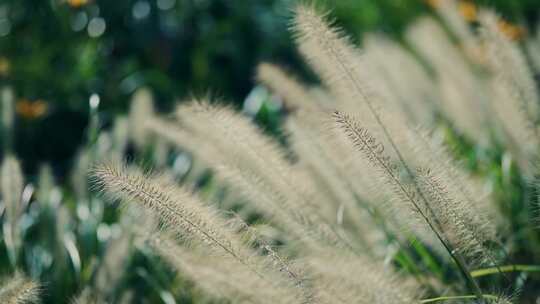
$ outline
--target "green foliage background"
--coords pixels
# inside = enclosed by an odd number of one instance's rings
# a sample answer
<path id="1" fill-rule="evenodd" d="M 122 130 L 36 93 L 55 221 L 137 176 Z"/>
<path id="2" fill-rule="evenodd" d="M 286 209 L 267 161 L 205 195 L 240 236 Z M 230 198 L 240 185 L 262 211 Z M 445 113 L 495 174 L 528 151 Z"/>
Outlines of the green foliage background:
<path id="1" fill-rule="evenodd" d="M 291 10 L 297 1 L 288 0 L 233 1 L 221 0 L 181 0 L 141 1 L 125 0 L 110 1 L 102 0 L 84 1 L 62 0 L 38 1 L 2 0 L 0 4 L 0 60 L 8 64 L 7 70 L 0 73 L 0 85 L 12 85 L 19 99 L 45 101 L 49 107 L 46 115 L 30 119 L 20 118 L 16 139 L 16 150 L 25 160 L 25 168 L 34 173 L 40 161 L 53 161 L 63 172 L 68 165 L 65 160 L 70 158 L 81 141 L 82 131 L 87 124 L 88 98 L 93 93 L 100 94 L 102 102 L 101 108 L 111 114 L 124 111 L 131 95 L 137 87 L 148 86 L 154 91 L 160 108 L 167 109 L 179 98 L 195 94 L 205 94 L 209 91 L 230 101 L 241 103 L 253 86 L 253 70 L 257 62 L 268 60 L 302 71 L 288 28 Z M 339 22 L 354 38 L 369 30 L 383 31 L 395 36 L 414 18 L 429 11 L 429 7 L 423 0 L 325 0 L 316 2 L 331 9 Z M 477 2 L 493 6 L 512 20 L 533 24 L 538 16 L 539 7 L 536 0 L 507 1 L 503 0 L 484 0 Z M 96 37 L 88 36 L 89 23 L 100 17 L 105 23 L 104 33 Z"/>

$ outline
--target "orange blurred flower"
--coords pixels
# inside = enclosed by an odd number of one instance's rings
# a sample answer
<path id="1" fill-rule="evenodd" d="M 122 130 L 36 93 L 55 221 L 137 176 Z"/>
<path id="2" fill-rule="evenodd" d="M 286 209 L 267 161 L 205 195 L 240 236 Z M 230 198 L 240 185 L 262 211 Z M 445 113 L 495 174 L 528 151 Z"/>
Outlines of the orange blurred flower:
<path id="1" fill-rule="evenodd" d="M 38 118 L 42 116 L 47 112 L 48 106 L 46 102 L 42 100 L 38 100 L 32 101 L 25 99 L 19 99 L 16 104 L 16 112 L 22 117 L 28 119 L 34 119 Z"/>
<path id="2" fill-rule="evenodd" d="M 441 0 L 425 0 L 426 3 L 430 6 L 434 8 L 436 8 L 440 6 L 441 2 Z"/>
<path id="3" fill-rule="evenodd" d="M 521 26 L 512 24 L 507 21 L 501 18 L 498 22 L 498 26 L 500 31 L 508 37 L 509 39 L 514 40 L 519 40 L 523 38 L 525 36 L 526 32 L 525 28 Z"/>
<path id="4" fill-rule="evenodd" d="M 72 6 L 70 7 L 78 8 L 83 6 L 89 3 L 89 0 L 67 0 L 68 5 Z"/>
<path id="5" fill-rule="evenodd" d="M 8 59 L 4 57 L 0 57 L 0 76 L 6 76 L 9 74 L 10 68 L 10 63 Z"/>
<path id="6" fill-rule="evenodd" d="M 467 21 L 471 22 L 476 20 L 477 18 L 477 8 L 475 4 L 469 1 L 460 1 L 458 4 L 458 9 L 463 18 Z"/>
<path id="7" fill-rule="evenodd" d="M 459 12 L 463 17 L 466 20 L 470 22 L 476 20 L 477 16 L 477 8 L 475 4 L 471 1 L 467 0 L 463 1 L 458 1 L 457 6 Z M 439 8 L 444 0 L 425 0 L 426 3 L 433 8 Z"/>

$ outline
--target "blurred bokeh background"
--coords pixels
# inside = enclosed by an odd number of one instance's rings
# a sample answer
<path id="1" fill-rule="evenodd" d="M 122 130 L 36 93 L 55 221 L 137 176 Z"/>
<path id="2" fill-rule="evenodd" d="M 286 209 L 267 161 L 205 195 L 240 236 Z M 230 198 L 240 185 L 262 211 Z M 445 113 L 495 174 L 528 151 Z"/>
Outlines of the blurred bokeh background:
<path id="1" fill-rule="evenodd" d="M 310 79 L 295 53 L 289 28 L 291 9 L 296 1 L 286 0 L 232 1 L 228 0 L 60 0 L 37 1 L 29 0 L 1 0 L 0 5 L 0 87 L 11 87 L 16 100 L 16 132 L 13 136 L 15 151 L 23 160 L 25 171 L 35 173 L 38 163 L 49 162 L 61 175 L 83 139 L 88 122 L 89 99 L 92 94 L 98 95 L 105 126 L 115 114 L 126 110 L 133 92 L 141 86 L 151 88 L 159 110 L 167 110 L 177 101 L 190 96 L 210 93 L 240 106 L 253 88 L 253 72 L 257 63 L 263 61 L 275 62 L 294 70 Z M 326 0 L 317 3 L 332 10 L 337 22 L 357 39 L 366 31 L 382 31 L 399 38 L 404 27 L 419 15 L 429 13 L 438 0 Z M 485 0 L 475 2 L 463 1 L 460 5 L 463 14 L 471 16 L 475 14 L 475 4 L 493 6 L 508 20 L 527 30 L 534 29 L 540 7 L 537 0 Z M 2 142 L 12 140 L 3 136 Z"/>

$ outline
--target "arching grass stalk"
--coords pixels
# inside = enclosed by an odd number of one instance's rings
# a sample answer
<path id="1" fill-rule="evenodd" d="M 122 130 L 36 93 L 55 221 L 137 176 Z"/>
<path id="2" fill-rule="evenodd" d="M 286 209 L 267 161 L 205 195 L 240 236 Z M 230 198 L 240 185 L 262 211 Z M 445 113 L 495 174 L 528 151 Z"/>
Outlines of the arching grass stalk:
<path id="1" fill-rule="evenodd" d="M 425 303 L 431 303 L 447 301 L 461 300 L 468 299 L 477 299 L 477 295 L 463 295 L 461 296 L 444 296 L 433 298 L 421 300 L 420 303 L 424 304 Z M 498 300 L 501 298 L 499 297 L 494 295 L 484 294 L 483 293 L 483 298 L 491 300 Z"/>
<path id="2" fill-rule="evenodd" d="M 510 272 L 540 272 L 540 265 L 506 265 L 504 266 L 492 267 L 480 269 L 475 270 L 471 271 L 471 276 L 475 278 L 494 274 Z"/>

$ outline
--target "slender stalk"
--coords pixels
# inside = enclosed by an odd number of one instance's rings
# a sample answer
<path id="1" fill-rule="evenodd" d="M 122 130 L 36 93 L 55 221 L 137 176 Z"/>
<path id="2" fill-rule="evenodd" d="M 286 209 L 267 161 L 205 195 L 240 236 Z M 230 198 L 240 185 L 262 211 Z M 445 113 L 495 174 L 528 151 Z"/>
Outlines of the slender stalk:
<path id="1" fill-rule="evenodd" d="M 479 269 L 471 271 L 471 276 L 475 278 L 495 274 L 499 273 L 514 272 L 540 272 L 540 265 L 507 265 L 503 266 L 493 267 Z"/>
<path id="2" fill-rule="evenodd" d="M 478 295 L 465 295 L 461 296 L 443 296 L 434 298 L 426 299 L 421 300 L 420 303 L 424 304 L 425 303 L 432 303 L 446 301 L 460 300 L 467 299 L 476 299 Z M 483 294 L 482 297 L 487 299 L 494 300 L 498 300 L 499 298 L 498 296 L 487 294 Z"/>

